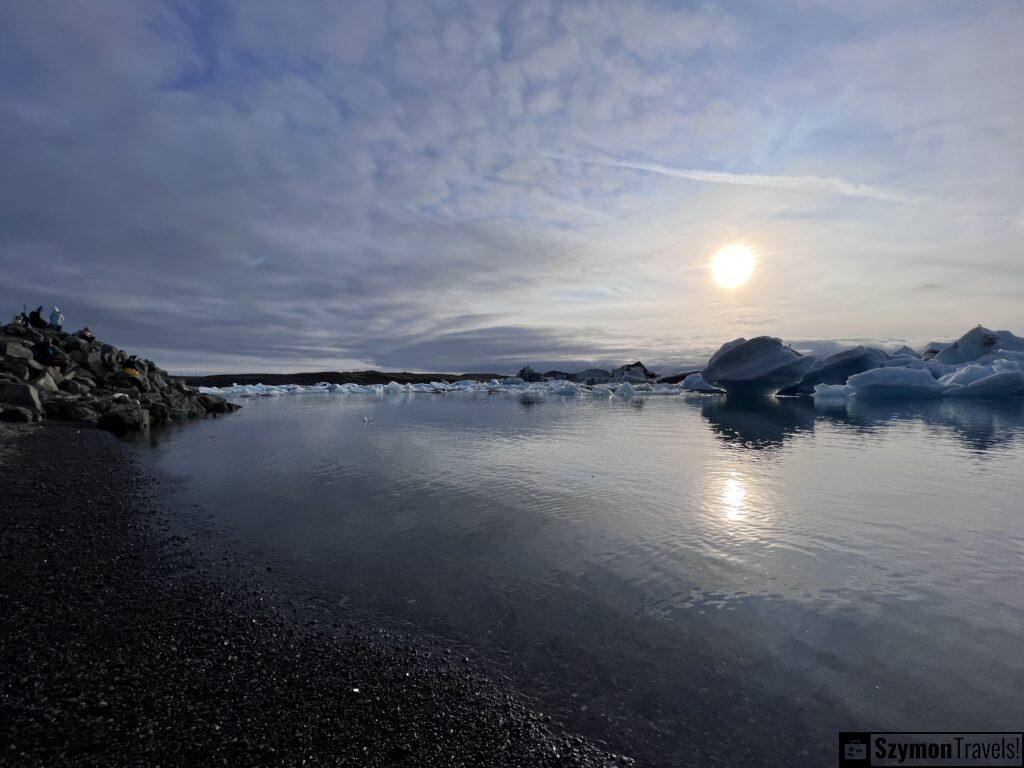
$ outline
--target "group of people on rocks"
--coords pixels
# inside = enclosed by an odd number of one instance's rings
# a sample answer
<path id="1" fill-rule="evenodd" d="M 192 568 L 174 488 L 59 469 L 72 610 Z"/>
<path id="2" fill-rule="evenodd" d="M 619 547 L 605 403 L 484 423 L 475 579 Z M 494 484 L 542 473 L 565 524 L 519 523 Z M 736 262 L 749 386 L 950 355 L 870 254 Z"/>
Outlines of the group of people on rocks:
<path id="1" fill-rule="evenodd" d="M 51 328 L 60 331 L 63 329 L 64 321 L 64 316 L 58 307 L 54 306 L 52 311 L 47 319 L 43 317 L 44 309 L 42 304 L 30 313 L 23 312 L 15 317 L 15 322 L 29 327 L 38 329 Z"/>
<path id="2" fill-rule="evenodd" d="M 44 318 L 44 307 L 41 305 L 29 313 L 22 312 L 15 316 L 14 323 L 37 329 L 51 329 L 63 332 L 65 318 L 59 307 L 54 306 L 48 318 Z M 74 334 L 88 341 L 96 339 L 88 326 L 86 326 Z"/>

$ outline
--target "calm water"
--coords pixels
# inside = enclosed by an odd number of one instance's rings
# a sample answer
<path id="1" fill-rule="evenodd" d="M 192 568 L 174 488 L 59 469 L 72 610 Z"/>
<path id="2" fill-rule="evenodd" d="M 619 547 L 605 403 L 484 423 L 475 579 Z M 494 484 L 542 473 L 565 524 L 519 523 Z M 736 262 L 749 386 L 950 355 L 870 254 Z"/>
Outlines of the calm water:
<path id="1" fill-rule="evenodd" d="M 1010 730 L 1024 723 L 1024 406 L 957 403 L 821 410 L 798 400 L 748 408 L 701 396 L 596 401 L 552 397 L 532 405 L 504 395 L 386 396 L 312 394 L 246 401 L 239 414 L 170 431 L 142 454 L 168 479 L 169 500 L 183 508 L 198 509 L 235 549 L 285 589 L 337 616 L 357 616 L 408 629 L 473 655 L 495 676 L 505 675 L 544 712 L 649 764 L 835 764 L 836 730 Z"/>

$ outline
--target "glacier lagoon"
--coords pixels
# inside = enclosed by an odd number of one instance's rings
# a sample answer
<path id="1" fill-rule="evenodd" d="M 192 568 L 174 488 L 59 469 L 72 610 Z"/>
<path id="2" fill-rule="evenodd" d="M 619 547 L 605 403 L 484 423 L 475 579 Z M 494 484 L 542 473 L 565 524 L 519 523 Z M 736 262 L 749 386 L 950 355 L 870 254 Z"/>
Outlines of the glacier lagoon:
<path id="1" fill-rule="evenodd" d="M 181 525 L 203 528 L 215 541 L 210 557 L 231 553 L 323 621 L 352 619 L 402 630 L 472 659 L 496 678 L 503 677 L 555 720 L 654 766 L 684 762 L 778 764 L 799 755 L 811 763 L 833 762 L 837 730 L 994 730 L 1018 728 L 1024 677 L 1024 515 L 1020 499 L 1024 467 L 1024 405 L 1019 398 L 990 402 L 954 398 L 878 403 L 781 398 L 754 404 L 733 403 L 720 396 L 674 392 L 586 397 L 544 393 L 362 393 L 316 388 L 295 395 L 240 400 L 246 408 L 231 417 L 157 434 L 142 459 L 161 477 L 168 505 L 195 511 Z"/>

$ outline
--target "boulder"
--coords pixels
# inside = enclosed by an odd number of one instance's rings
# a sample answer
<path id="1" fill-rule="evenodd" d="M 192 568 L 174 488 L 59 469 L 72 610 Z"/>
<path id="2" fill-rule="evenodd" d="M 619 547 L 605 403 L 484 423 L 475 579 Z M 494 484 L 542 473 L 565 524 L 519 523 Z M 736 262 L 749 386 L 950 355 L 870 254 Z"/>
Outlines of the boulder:
<path id="1" fill-rule="evenodd" d="M 748 340 L 741 338 L 725 344 L 714 354 L 701 374 L 705 382 L 724 391 L 731 397 L 762 397 L 774 395 L 781 390 L 799 383 L 814 365 L 814 358 L 801 355 L 777 338 L 763 336 Z"/>
<path id="2" fill-rule="evenodd" d="M 36 414 L 42 413 L 42 408 L 37 389 L 30 384 L 14 383 L 0 383 L 0 401 L 6 408 L 8 405 L 26 408 Z"/>
<path id="3" fill-rule="evenodd" d="M 81 395 L 88 394 L 90 388 L 83 383 L 73 379 L 65 379 L 57 385 L 60 391 L 76 395 Z"/>
<path id="4" fill-rule="evenodd" d="M 6 361 L 0 362 L 0 370 L 11 375 L 13 377 L 25 381 L 27 380 L 31 369 L 27 363 L 32 361 L 26 361 L 26 363 Z"/>
<path id="5" fill-rule="evenodd" d="M 99 413 L 74 399 L 53 399 L 42 403 L 48 419 L 52 420 L 96 423 L 99 417 Z"/>
<path id="6" fill-rule="evenodd" d="M 648 369 L 639 360 L 631 364 L 623 365 L 611 372 L 610 381 L 615 382 L 642 383 L 657 379 L 657 375 Z"/>
<path id="7" fill-rule="evenodd" d="M 149 412 L 139 407 L 128 407 L 118 406 L 111 409 L 98 418 L 98 427 L 112 432 L 117 435 L 122 435 L 133 432 L 143 432 L 149 429 L 150 423 L 150 416 Z"/>
<path id="8" fill-rule="evenodd" d="M 200 394 L 197 399 L 207 413 L 215 414 L 228 413 L 238 410 L 241 407 L 227 401 L 223 398 L 215 395 L 204 394 Z"/>
<path id="9" fill-rule="evenodd" d="M 53 393 L 59 392 L 58 386 L 47 369 L 40 372 L 30 373 L 29 380 L 32 385 L 40 392 Z"/>
<path id="10" fill-rule="evenodd" d="M 20 406 L 4 405 L 0 411 L 0 421 L 11 423 L 31 423 L 37 416 L 30 410 Z"/>
<path id="11" fill-rule="evenodd" d="M 0 357 L 10 359 L 32 359 L 33 356 L 30 348 L 19 341 L 9 341 L 0 344 Z"/>

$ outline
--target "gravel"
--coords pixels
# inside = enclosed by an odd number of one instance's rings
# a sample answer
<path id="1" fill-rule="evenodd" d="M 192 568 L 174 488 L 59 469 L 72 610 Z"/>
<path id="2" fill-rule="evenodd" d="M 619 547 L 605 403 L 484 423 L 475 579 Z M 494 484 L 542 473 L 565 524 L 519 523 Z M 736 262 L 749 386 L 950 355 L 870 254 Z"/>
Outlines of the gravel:
<path id="1" fill-rule="evenodd" d="M 473 670 L 473 664 L 401 637 L 361 626 L 328 627 L 300 619 L 264 587 L 214 571 L 191 553 L 187 541 L 162 531 L 148 496 L 150 480 L 139 471 L 129 446 L 98 430 L 57 423 L 0 428 L 0 765 L 34 766 L 251 765 L 298 766 L 631 766 L 632 760 L 604 752 L 598 744 L 561 732 L 544 716 Z"/>

